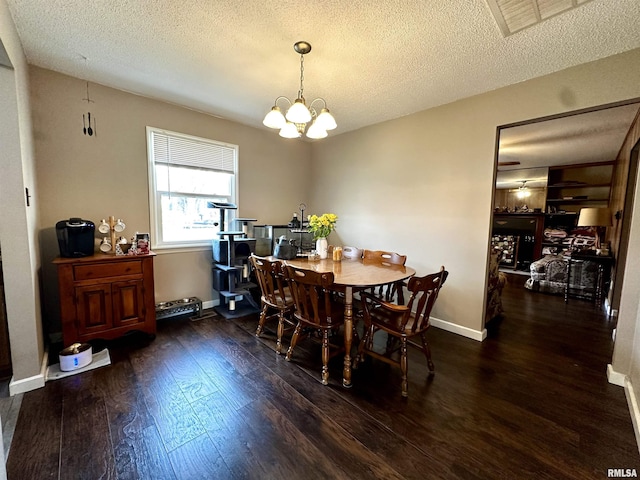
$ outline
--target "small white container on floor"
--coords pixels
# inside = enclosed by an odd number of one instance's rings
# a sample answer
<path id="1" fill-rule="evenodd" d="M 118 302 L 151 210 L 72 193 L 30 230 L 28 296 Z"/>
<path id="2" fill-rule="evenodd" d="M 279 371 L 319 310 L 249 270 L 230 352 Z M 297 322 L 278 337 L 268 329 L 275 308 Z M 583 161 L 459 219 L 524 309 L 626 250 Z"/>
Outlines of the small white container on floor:
<path id="1" fill-rule="evenodd" d="M 59 355 L 60 365 L 60 370 L 66 372 L 75 370 L 86 366 L 90 364 L 92 360 L 92 346 L 87 343 L 75 343 L 70 346 L 62 350 Z"/>

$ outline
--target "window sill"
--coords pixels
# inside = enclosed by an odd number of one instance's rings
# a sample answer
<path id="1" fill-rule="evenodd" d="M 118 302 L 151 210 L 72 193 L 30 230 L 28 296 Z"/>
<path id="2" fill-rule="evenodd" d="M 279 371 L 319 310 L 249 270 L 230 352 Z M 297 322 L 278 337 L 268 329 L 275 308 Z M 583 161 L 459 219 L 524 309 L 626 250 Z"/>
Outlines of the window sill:
<path id="1" fill-rule="evenodd" d="M 187 253 L 205 251 L 211 251 L 211 245 L 199 245 L 197 246 L 156 246 L 152 248 L 153 252 L 159 255 L 170 254 L 183 253 Z"/>

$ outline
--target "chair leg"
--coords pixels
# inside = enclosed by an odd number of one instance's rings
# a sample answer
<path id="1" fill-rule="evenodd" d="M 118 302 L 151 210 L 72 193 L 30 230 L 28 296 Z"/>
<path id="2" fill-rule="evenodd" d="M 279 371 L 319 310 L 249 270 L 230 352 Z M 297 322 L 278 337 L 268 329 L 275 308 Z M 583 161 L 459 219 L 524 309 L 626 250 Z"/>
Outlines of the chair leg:
<path id="1" fill-rule="evenodd" d="M 356 369 L 358 364 L 364 362 L 364 356 L 363 356 L 365 348 L 368 346 L 371 335 L 372 337 L 372 333 L 373 327 L 367 327 L 365 324 L 363 327 L 363 336 L 358 345 L 357 354 L 352 366 L 352 367 Z"/>
<path id="2" fill-rule="evenodd" d="M 400 365 L 402 378 L 401 376 L 402 393 L 401 393 L 403 397 L 408 397 L 408 380 L 407 375 L 408 371 L 407 348 L 407 343 L 406 338 L 401 338 L 401 358 Z"/>
<path id="3" fill-rule="evenodd" d="M 322 371 L 322 385 L 328 385 L 329 373 L 328 367 L 329 357 L 329 329 L 323 329 L 322 348 L 322 360 L 323 364 Z"/>
<path id="4" fill-rule="evenodd" d="M 352 340 L 355 344 L 359 344 L 360 340 L 359 336 L 355 322 L 354 321 L 352 328 Z"/>
<path id="5" fill-rule="evenodd" d="M 265 325 L 267 315 L 268 307 L 265 303 L 262 308 L 259 320 L 258 326 L 255 333 L 256 336 L 260 336 L 263 332 L 264 328 L 264 323 Z"/>
<path id="6" fill-rule="evenodd" d="M 278 318 L 279 319 L 277 331 L 276 354 L 280 355 L 282 351 L 282 337 L 284 333 L 284 311 L 280 310 Z"/>
<path id="7" fill-rule="evenodd" d="M 435 367 L 434 369 L 434 365 L 432 361 L 430 348 L 426 339 L 426 336 L 424 332 L 421 334 L 421 338 L 423 347 L 423 352 L 424 352 L 427 359 L 427 362 L 430 373 L 434 373 Z"/>
<path id="8" fill-rule="evenodd" d="M 363 333 L 363 337 L 361 340 L 358 344 L 357 352 L 354 359 L 352 363 L 352 368 L 357 370 L 358 364 L 362 362 L 362 359 L 364 347 L 364 343 L 367 339 L 367 333 L 366 326 Z"/>
<path id="9" fill-rule="evenodd" d="M 387 338 L 386 347 L 386 355 L 389 356 L 394 352 L 398 345 L 399 341 L 398 337 L 388 334 Z"/>
<path id="10" fill-rule="evenodd" d="M 286 355 L 286 361 L 290 361 L 292 354 L 294 348 L 296 344 L 301 331 L 302 326 L 301 322 L 298 322 L 293 333 L 290 345 Z"/>

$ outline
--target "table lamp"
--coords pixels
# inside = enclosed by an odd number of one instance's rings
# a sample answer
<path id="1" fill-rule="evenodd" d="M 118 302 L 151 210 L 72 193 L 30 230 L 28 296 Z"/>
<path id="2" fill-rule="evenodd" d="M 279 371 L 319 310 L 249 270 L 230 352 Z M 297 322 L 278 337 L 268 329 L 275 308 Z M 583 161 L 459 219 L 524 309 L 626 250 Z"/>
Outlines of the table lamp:
<path id="1" fill-rule="evenodd" d="M 585 227 L 594 227 L 595 231 L 595 249 L 601 249 L 600 237 L 601 229 L 604 227 L 612 226 L 612 216 L 610 208 L 594 208 L 590 207 L 588 208 L 582 208 L 579 213 L 578 226 Z"/>

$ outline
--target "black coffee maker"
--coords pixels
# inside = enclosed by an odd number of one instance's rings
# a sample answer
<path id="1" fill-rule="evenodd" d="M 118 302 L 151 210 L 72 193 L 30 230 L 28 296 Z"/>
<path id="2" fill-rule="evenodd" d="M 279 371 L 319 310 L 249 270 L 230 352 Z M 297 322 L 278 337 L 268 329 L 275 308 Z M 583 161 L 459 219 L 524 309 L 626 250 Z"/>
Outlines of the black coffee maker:
<path id="1" fill-rule="evenodd" d="M 67 220 L 62 220 L 56 223 L 56 231 L 61 257 L 79 257 L 90 256 L 94 254 L 94 244 L 95 226 L 93 222 L 74 217 Z"/>

